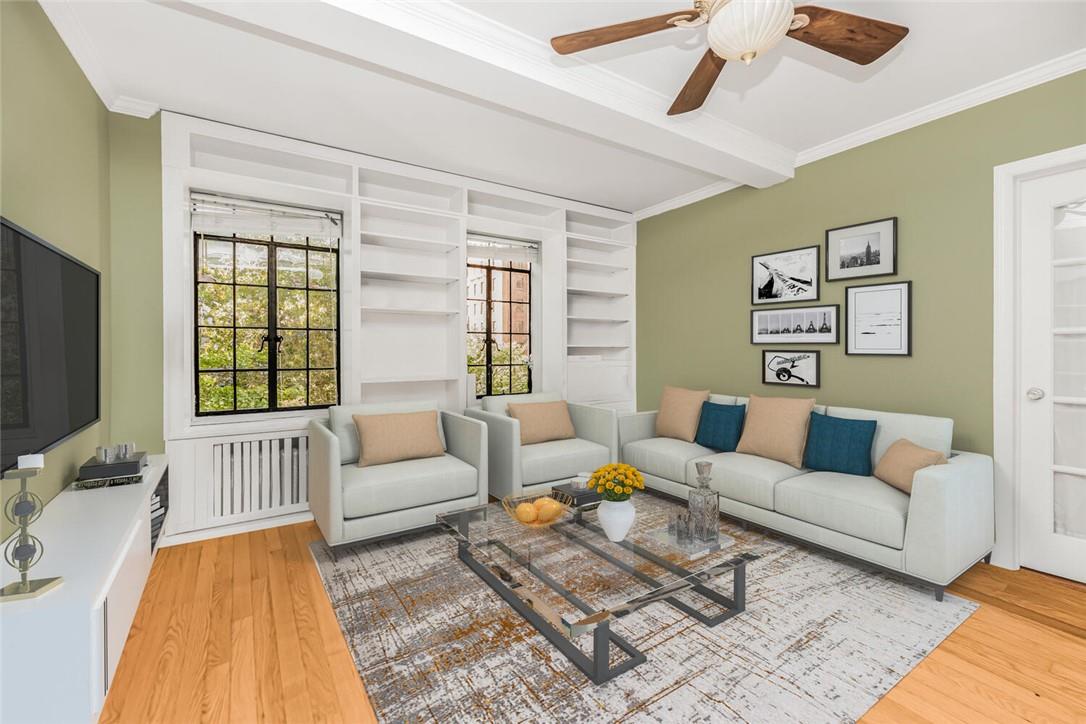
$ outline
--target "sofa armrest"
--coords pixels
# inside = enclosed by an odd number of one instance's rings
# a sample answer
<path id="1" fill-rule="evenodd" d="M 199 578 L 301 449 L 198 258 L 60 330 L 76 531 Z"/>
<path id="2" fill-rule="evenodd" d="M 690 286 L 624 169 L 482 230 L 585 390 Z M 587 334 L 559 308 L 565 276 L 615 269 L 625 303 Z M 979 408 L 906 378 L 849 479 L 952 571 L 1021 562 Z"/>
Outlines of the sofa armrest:
<path id="1" fill-rule="evenodd" d="M 623 448 L 627 443 L 655 437 L 656 420 L 658 411 L 641 412 L 618 415 L 618 444 L 620 457 Z"/>
<path id="2" fill-rule="evenodd" d="M 918 471 L 914 477 L 906 524 L 904 561 L 906 573 L 945 586 L 993 549 L 994 543 L 994 486 L 992 457 L 984 455 L 960 452 L 953 455 L 946 465 L 929 466 Z"/>
<path id="3" fill-rule="evenodd" d="M 309 504 L 315 520 L 326 541 L 331 545 L 344 541 L 343 527 L 342 493 L 340 453 L 338 437 L 331 431 L 326 421 L 319 419 L 312 419 L 308 424 L 308 482 Z"/>
<path id="4" fill-rule="evenodd" d="M 447 452 L 477 469 L 479 487 L 478 491 L 480 503 L 485 504 L 488 500 L 488 439 L 487 426 L 482 422 L 466 416 L 446 411 L 441 411 L 441 420 L 447 447 Z"/>
<path id="5" fill-rule="evenodd" d="M 508 495 L 519 495 L 522 490 L 522 480 L 520 430 L 519 421 L 510 417 L 477 409 L 470 409 L 465 411 L 466 416 L 486 424 L 488 441 L 488 469 L 490 494 L 499 498 Z"/>
<path id="6" fill-rule="evenodd" d="M 578 438 L 594 442 L 608 448 L 609 454 L 608 460 L 617 461 L 618 436 L 617 413 L 613 409 L 574 403 L 567 403 L 569 414 Z"/>

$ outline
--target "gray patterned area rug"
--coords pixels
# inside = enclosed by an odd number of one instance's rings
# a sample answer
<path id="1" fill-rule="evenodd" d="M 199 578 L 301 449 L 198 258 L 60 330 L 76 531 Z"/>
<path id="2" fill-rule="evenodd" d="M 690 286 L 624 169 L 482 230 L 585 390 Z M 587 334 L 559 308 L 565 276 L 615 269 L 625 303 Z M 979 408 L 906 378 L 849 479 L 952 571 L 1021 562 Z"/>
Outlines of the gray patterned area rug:
<path id="1" fill-rule="evenodd" d="M 667 721 L 848 722 L 861 716 L 978 607 L 974 603 L 949 595 L 940 604 L 929 591 L 858 563 L 726 523 L 725 531 L 761 557 L 748 565 L 747 611 L 713 628 L 707 628 L 665 603 L 656 603 L 612 623 L 613 629 L 647 655 L 647 662 L 597 687 L 456 558 L 456 543 L 445 533 L 432 532 L 331 550 L 320 541 L 310 547 L 376 714 L 383 721 Z M 651 495 L 638 498 L 638 515 L 665 515 L 672 502 Z"/>

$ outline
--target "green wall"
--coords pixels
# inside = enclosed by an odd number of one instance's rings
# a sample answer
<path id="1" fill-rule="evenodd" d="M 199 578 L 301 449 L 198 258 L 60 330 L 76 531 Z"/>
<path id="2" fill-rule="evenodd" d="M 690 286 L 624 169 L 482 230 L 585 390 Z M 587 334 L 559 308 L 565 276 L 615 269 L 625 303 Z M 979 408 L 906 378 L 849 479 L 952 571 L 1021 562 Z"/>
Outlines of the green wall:
<path id="1" fill-rule="evenodd" d="M 94 453 L 96 445 L 134 438 L 154 452 L 162 450 L 161 329 L 161 169 L 157 119 L 148 121 L 109 114 L 37 3 L 0 1 L 0 213 L 101 272 L 102 307 L 101 334 L 101 421 L 46 454 L 46 471 L 33 481 L 33 488 L 48 502 L 74 478 L 79 465 Z M 6 480 L 0 493 L 5 500 L 13 489 Z M 0 539 L 10 534 L 10 525 L 4 519 Z"/>
<path id="2" fill-rule="evenodd" d="M 842 344 L 799 347 L 821 350 L 821 388 L 814 393 L 822 403 L 953 417 L 956 448 L 990 453 L 992 449 L 992 384 L 993 166 L 1086 142 L 1086 72 L 1080 72 L 797 168 L 795 179 L 766 189 L 740 188 L 639 222 L 637 254 L 637 348 L 639 409 L 655 409 L 664 383 L 710 389 L 724 393 L 803 396 L 812 392 L 760 383 L 760 346 L 750 345 L 750 259 L 753 254 L 817 244 L 824 246 L 824 230 L 890 216 L 898 216 L 898 276 L 827 283 L 822 274 L 820 303 L 843 304 L 846 285 L 902 280 L 913 280 L 913 357 L 906 358 L 845 356 Z"/>

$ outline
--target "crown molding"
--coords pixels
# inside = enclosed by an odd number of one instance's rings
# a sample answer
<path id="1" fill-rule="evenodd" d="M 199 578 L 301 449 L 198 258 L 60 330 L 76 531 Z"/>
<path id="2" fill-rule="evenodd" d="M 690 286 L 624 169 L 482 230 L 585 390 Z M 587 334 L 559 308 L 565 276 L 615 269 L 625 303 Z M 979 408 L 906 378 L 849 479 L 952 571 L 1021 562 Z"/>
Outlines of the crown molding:
<path id="1" fill-rule="evenodd" d="M 108 109 L 112 112 L 124 114 L 146 119 L 150 118 L 159 112 L 160 108 L 158 104 L 152 102 L 125 96 L 119 96 L 111 103 L 107 105 Z"/>
<path id="2" fill-rule="evenodd" d="M 666 200 L 634 212 L 634 220 L 638 221 L 667 212 L 734 189 L 744 185 L 728 180 L 720 180 L 686 193 Z"/>
<path id="3" fill-rule="evenodd" d="M 851 149 L 1000 98 L 1081 70 L 1086 69 L 1086 48 L 1039 64 L 936 102 L 808 149 L 801 151 L 797 154 L 797 167 L 808 164 Z"/>
<path id="4" fill-rule="evenodd" d="M 79 19 L 72 3 L 65 0 L 39 0 L 40 5 L 90 84 L 107 109 L 118 95 L 107 75 L 100 60 L 97 50 L 89 34 Z"/>
<path id="5" fill-rule="evenodd" d="M 1039 64 L 923 107 L 797 153 L 797 167 L 843 152 L 1032 87 L 1086 69 L 1086 48 Z M 636 211 L 633 216 L 639 221 L 744 185 L 728 181 L 720 181 Z"/>

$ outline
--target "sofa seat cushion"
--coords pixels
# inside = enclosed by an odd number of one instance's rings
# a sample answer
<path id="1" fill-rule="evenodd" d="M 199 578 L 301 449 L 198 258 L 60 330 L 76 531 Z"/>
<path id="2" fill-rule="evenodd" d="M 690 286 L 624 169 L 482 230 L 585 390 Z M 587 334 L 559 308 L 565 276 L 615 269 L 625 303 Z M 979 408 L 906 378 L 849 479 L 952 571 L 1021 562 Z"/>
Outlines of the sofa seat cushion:
<path id="1" fill-rule="evenodd" d="M 611 461 L 608 448 L 597 443 L 577 438 L 572 438 L 520 446 L 521 459 L 522 485 L 531 485 L 574 477 L 581 472 L 592 472 Z"/>
<path id="2" fill-rule="evenodd" d="M 401 461 L 364 467 L 349 465 L 341 467 L 343 518 L 350 519 L 392 512 L 472 496 L 478 492 L 478 474 L 474 467 L 449 454 L 443 456 Z"/>
<path id="3" fill-rule="evenodd" d="M 865 540 L 897 549 L 903 549 L 906 519 L 909 505 L 909 495 L 871 476 L 858 476 L 832 472 L 813 472 L 784 480 L 777 484 L 774 491 L 776 511 L 784 515 Z"/>
<path id="4" fill-rule="evenodd" d="M 626 443 L 622 448 L 623 461 L 635 467 L 643 473 L 686 484 L 686 466 L 688 461 L 714 454 L 716 451 L 697 444 L 672 438 L 655 437 Z"/>
<path id="5" fill-rule="evenodd" d="M 780 481 L 801 475 L 806 472 L 781 462 L 743 453 L 724 452 L 688 461 L 686 469 L 686 483 L 692 487 L 697 485 L 696 462 L 707 461 L 712 463 L 710 487 L 725 497 L 769 510 L 774 510 L 774 488 Z"/>

